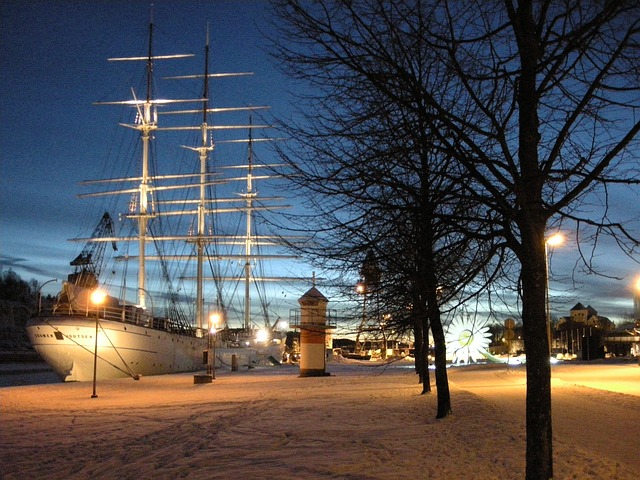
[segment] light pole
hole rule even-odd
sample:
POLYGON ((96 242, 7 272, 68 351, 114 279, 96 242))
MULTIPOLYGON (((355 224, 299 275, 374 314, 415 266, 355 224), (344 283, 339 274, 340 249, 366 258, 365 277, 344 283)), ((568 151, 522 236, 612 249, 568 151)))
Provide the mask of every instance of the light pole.
POLYGON ((387 324, 391 317, 391 315, 389 314, 384 314, 382 318, 381 325, 382 334, 383 340, 383 345, 382 358, 385 359, 387 358, 388 342, 387 343, 386 328, 387 324))
POLYGON ((53 282, 57 282, 57 279, 52 279, 43 283, 38 290, 38 313, 41 313, 42 288, 46 285, 53 282))
POLYGON ((211 375, 211 379, 215 379, 215 335, 217 331, 218 325, 220 325, 221 315, 219 312, 214 312, 210 314, 209 321, 208 344, 208 355, 207 374, 211 375))
POLYGON ((367 292, 366 285, 362 282, 358 282, 356 285, 356 293, 363 295, 363 299, 362 318, 360 326, 357 333, 356 340, 356 353, 360 353, 361 347, 359 342, 360 334, 366 323, 366 296, 367 292))
POLYGON ((103 303, 106 297, 106 293, 97 289, 92 292, 91 296, 91 300, 94 305, 96 309, 95 322, 95 332, 94 355, 93 378, 93 390, 91 398, 97 398, 96 388, 97 366, 98 335, 99 327, 99 305, 103 303))
MULTIPOLYGON (((634 331, 638 334, 640 334, 640 277, 637 277, 634 286, 634 331)), ((640 351, 636 351, 638 362, 639 367, 640 365, 640 351)))
POLYGON ((549 284, 549 272, 550 268, 549 263, 549 253, 548 255, 549 246, 554 247, 560 245, 564 242, 564 235, 557 233, 545 239, 545 257, 546 279, 546 324, 548 341, 549 355, 551 357, 551 324, 549 284))
POLYGON ((634 321, 637 325, 640 321, 640 277, 637 277, 636 281, 635 281, 633 290, 634 294, 633 298, 634 300, 634 321))

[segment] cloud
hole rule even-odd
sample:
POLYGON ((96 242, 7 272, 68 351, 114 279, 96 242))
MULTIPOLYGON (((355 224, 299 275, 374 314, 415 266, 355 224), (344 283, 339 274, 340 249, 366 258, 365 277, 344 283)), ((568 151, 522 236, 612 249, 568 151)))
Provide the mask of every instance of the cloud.
POLYGON ((22 279, 28 281, 34 276, 39 277, 51 277, 53 276, 50 269, 45 268, 40 264, 34 265, 33 262, 21 257, 15 257, 7 255, 0 255, 0 269, 5 270, 11 270, 18 274, 22 279))

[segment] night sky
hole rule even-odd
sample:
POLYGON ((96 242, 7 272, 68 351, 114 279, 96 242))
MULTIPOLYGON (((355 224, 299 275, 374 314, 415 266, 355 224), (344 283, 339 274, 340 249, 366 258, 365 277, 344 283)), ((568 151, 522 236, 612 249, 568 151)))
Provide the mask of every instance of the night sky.
MULTIPOLYGON (((84 213, 83 201, 75 197, 83 191, 78 182, 102 175, 101 166, 108 157, 115 124, 119 121, 117 110, 93 104, 103 100, 122 100, 127 98, 130 74, 128 67, 107 62, 107 58, 146 54, 150 1, 24 1, 4 0, 0 5, 0 239, 0 268, 13 270, 26 280, 34 278, 42 283, 54 278, 63 279, 69 272, 69 262, 83 248, 67 239, 88 236, 101 216, 96 212, 84 213)), ((267 44, 261 32, 269 33, 270 10, 266 0, 156 1, 153 8, 156 31, 156 54, 194 53, 197 57, 188 64, 187 73, 199 73, 206 26, 210 25, 213 71, 255 71, 251 79, 217 91, 219 104, 230 104, 231 97, 236 104, 271 105, 270 114, 279 119, 290 114, 292 98, 287 92, 291 84, 277 70, 265 50, 267 44)), ((554 315, 565 315, 577 301, 591 305, 602 315, 618 321, 633 308, 631 283, 640 268, 615 248, 604 244, 597 251, 597 264, 604 274, 622 279, 601 278, 576 272, 575 283, 572 277, 578 257, 573 240, 556 249, 551 257, 551 286, 554 315)), ((60 283, 46 285, 44 293, 56 293, 60 283)), ((629 204, 621 204, 613 207, 628 208, 629 204)))
MULTIPOLYGON (((98 101, 130 99, 130 94, 130 70, 144 73, 144 65, 108 63, 107 58, 146 55, 151 2, 145 1, 7 1, 0 5, 1 134, 1 242, 0 261, 3 269, 11 268, 25 279, 35 278, 41 282, 54 278, 64 278, 69 269, 68 263, 83 246, 67 242, 68 238, 88 236, 102 214, 94 211, 84 219, 83 202, 75 197, 84 190, 78 182, 91 178, 100 178, 116 124, 120 120, 118 108, 94 105, 98 101)), ((268 29, 269 8, 264 1, 154 1, 155 54, 194 53, 196 58, 183 61, 176 73, 201 73, 206 27, 209 22, 211 49, 211 70, 217 72, 254 72, 254 76, 212 87, 217 106, 270 105, 273 115, 280 115, 287 107, 285 80, 281 77, 264 51, 265 41, 260 32, 268 29)), ((194 92, 180 93, 188 98, 197 98, 201 95, 200 84, 192 84, 194 92)), ((50 285, 47 290, 55 291, 58 286, 50 285)))

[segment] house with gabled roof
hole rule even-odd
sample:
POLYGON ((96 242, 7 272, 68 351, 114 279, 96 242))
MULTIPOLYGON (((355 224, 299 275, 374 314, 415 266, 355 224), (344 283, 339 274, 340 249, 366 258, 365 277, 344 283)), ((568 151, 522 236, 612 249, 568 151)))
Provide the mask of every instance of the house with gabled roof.
POLYGON ((585 307, 582 303, 578 302, 570 311, 570 315, 559 319, 555 326, 552 345, 555 351, 571 358, 579 358, 585 360, 604 358, 605 348, 604 350, 603 335, 614 328, 614 324, 609 318, 599 315, 597 311, 589 305, 585 307))

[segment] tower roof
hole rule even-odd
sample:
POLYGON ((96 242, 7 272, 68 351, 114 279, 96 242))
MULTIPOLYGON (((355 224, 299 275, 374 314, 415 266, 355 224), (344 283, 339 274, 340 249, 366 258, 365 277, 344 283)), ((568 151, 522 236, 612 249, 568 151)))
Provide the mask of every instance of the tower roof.
POLYGON ((569 311, 580 310, 585 310, 586 308, 579 302, 569 311))
POLYGON ((299 301, 319 301, 328 302, 328 300, 315 286, 311 288, 308 291, 300 297, 299 301))

